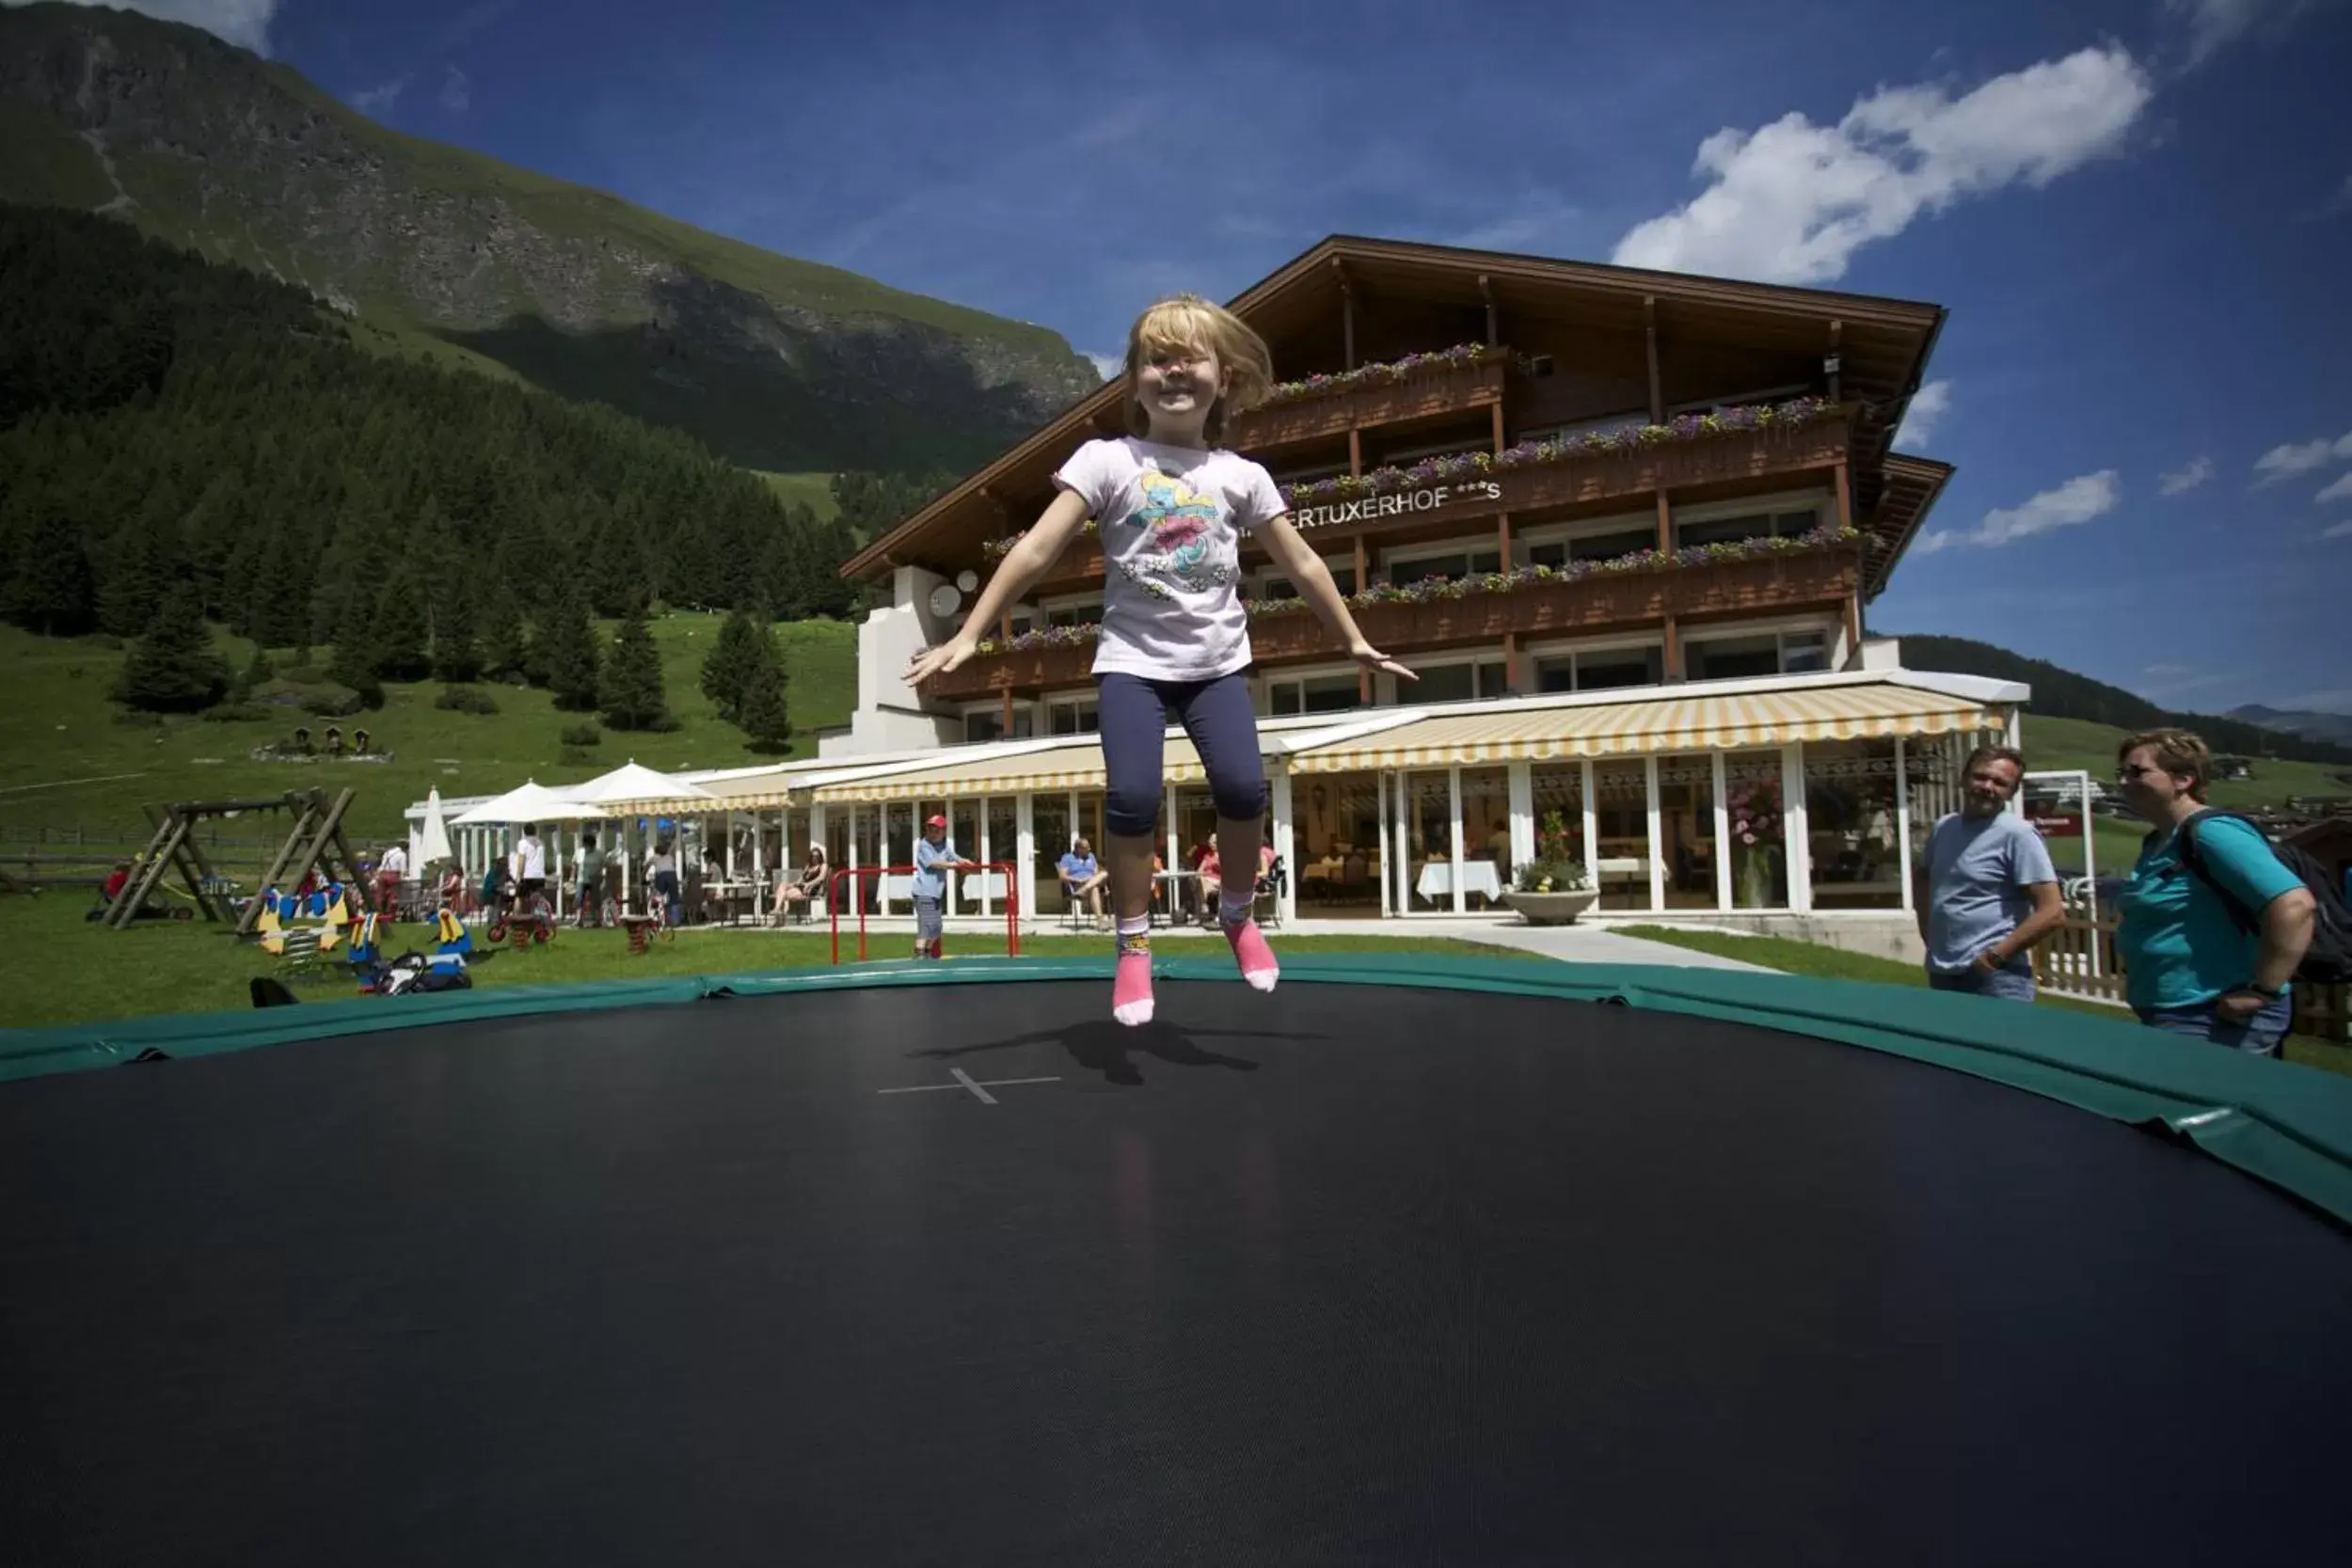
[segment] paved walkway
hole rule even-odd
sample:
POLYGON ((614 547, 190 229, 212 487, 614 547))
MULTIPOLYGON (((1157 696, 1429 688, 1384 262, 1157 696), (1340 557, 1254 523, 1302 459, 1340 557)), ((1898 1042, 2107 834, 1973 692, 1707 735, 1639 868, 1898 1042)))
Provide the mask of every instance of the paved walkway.
MULTIPOLYGON (((1284 935, 1411 939, 1444 938, 1519 949, 1572 962, 1636 964, 1770 972, 1762 966, 1581 925, 1534 927, 1508 914, 1495 917, 1479 915, 1378 922, 1368 920, 1299 919, 1267 934, 1279 952, 1284 935)), ((1163 943, 1213 939, 1216 933, 1195 927, 1155 929, 1154 941, 1163 943)), ((1039 934, 1062 934, 1049 924, 1039 927, 1039 934)))
MULTIPOLYGON (((1469 916, 1458 919, 1414 920, 1375 925, 1362 921, 1299 920, 1283 929, 1304 935, 1380 935, 1444 937, 1525 950, 1573 962, 1636 964, 1762 971, 1762 966, 1581 925, 1538 927, 1526 925, 1514 916, 1492 918, 1469 916)), ((1279 945, 1279 932, 1271 937, 1279 945)))

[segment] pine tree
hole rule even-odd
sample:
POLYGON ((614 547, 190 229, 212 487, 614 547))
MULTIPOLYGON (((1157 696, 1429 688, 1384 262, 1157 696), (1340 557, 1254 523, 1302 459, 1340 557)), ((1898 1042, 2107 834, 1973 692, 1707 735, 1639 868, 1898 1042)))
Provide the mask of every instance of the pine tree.
POLYGON ((763 639, 763 623, 755 622, 748 610, 738 609, 727 616, 705 658, 700 674, 699 688, 722 718, 734 721, 739 716, 745 682, 759 658, 755 644, 763 639))
POLYGON ((199 594, 194 583, 182 583, 168 594, 147 631, 133 643, 119 678, 114 696, 133 707, 153 712, 193 712, 217 703, 231 682, 228 663, 212 646, 209 631, 201 617, 199 594))
POLYGON ((449 588, 437 613, 433 640, 433 673, 444 682, 466 683, 478 679, 483 673, 484 657, 476 626, 474 592, 463 577, 458 577, 449 588))
POLYGON ((770 633, 764 626, 758 629, 744 673, 739 701, 738 721, 756 749, 767 752, 784 750, 791 736, 787 698, 787 676, 770 633))
POLYGON ((606 722, 614 730, 660 730, 675 726, 666 709, 659 656, 643 608, 634 608, 621 625, 602 672, 599 705, 606 722))
POLYGON ((178 522, 152 500, 128 532, 117 542, 99 598, 99 621, 103 629, 126 638, 140 635, 151 622, 165 597, 188 574, 177 544, 178 522))
POLYGON ((326 673, 329 681, 348 688, 358 693, 362 705, 371 709, 381 708, 385 698, 377 670, 378 659, 373 646, 371 626, 363 623, 336 642, 326 673))
MULTIPOLYGON (((546 683, 558 708, 569 711, 591 711, 597 706, 600 695, 599 662, 595 635, 585 604, 576 588, 565 587, 545 618, 535 649, 545 668, 546 683)), ((657 666, 657 706, 659 703, 658 670, 657 666)))
POLYGON ((485 616, 484 673, 495 679, 507 680, 521 676, 532 658, 530 630, 517 599, 510 590, 499 589, 491 593, 485 616))
POLYGON ((275 677, 275 670, 264 646, 256 641, 249 660, 234 678, 230 691, 231 700, 245 701, 258 689, 275 677))
POLYGON ((16 549, 7 588, 7 618, 28 630, 46 636, 73 636, 88 632, 95 623, 95 582, 79 530, 53 493, 31 500, 27 514, 14 529, 16 549))
POLYGON ((427 612, 422 588, 412 569, 404 566, 394 572, 378 600, 373 624, 370 651, 374 671, 383 679, 405 682, 421 680, 433 669, 428 648, 429 633, 427 612))

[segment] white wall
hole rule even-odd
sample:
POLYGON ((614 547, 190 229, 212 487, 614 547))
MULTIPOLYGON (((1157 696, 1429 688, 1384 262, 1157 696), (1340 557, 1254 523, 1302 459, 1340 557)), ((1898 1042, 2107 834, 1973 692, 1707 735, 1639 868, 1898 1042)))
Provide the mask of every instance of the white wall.
POLYGON ((946 579, 919 568, 902 565, 894 572, 892 605, 873 610, 859 627, 857 656, 857 704, 849 734, 823 737, 818 754, 828 757, 919 749, 960 742, 963 736, 960 714, 934 712, 902 678, 903 672, 921 650, 953 635, 953 625, 932 613, 928 597, 946 579))

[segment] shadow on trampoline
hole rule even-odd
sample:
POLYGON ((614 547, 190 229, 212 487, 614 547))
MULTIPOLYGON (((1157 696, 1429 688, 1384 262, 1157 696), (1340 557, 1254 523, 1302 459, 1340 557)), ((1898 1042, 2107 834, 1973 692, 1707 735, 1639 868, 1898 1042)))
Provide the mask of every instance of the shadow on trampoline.
POLYGON ((1133 1085, 1145 1082, 1131 1054, 1136 1051, 1175 1067, 1210 1067, 1254 1072, 1262 1064, 1257 1060, 1207 1050, 1196 1042, 1197 1037, 1297 1041, 1327 1037, 1309 1033, 1185 1028, 1158 1020, 1140 1026, 1123 1025, 1111 1019, 1092 1019, 1057 1028, 963 1046, 932 1048, 910 1053, 917 1059, 950 1059, 1032 1045, 1046 1044, 1060 1046, 1079 1066, 1101 1074, 1110 1083, 1133 1085))

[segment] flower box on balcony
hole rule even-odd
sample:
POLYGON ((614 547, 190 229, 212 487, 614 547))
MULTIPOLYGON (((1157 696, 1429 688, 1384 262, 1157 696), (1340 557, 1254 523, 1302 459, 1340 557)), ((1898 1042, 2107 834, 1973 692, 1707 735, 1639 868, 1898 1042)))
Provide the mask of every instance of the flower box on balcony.
MULTIPOLYGON (((1579 562, 1564 569, 1532 567, 1454 582, 1425 581, 1400 588, 1376 587, 1350 597, 1351 612, 1366 637, 1388 653, 1499 640, 1507 633, 1529 637, 1675 617, 1704 617, 1836 602, 1855 592, 1859 580, 1861 546, 1853 531, 1826 529, 1807 536, 1692 547, 1668 554, 1648 551, 1605 562, 1579 562)), ((1078 627, 1026 634, 1005 648, 983 642, 980 654, 953 673, 932 677, 924 693, 933 700, 970 700, 1006 689, 1032 690, 1084 683, 1090 672, 1094 647, 1092 628, 1078 627)), ((1254 657, 1263 664, 1336 656, 1343 652, 1318 617, 1295 600, 1253 607, 1249 625, 1254 657)))
POLYGON ((1227 440, 1237 451, 1257 451, 1308 440, 1343 435, 1352 428, 1369 429, 1439 414, 1458 412, 1499 403, 1502 399, 1506 364, 1499 358, 1484 363, 1442 365, 1398 381, 1253 409, 1234 418, 1227 440))

